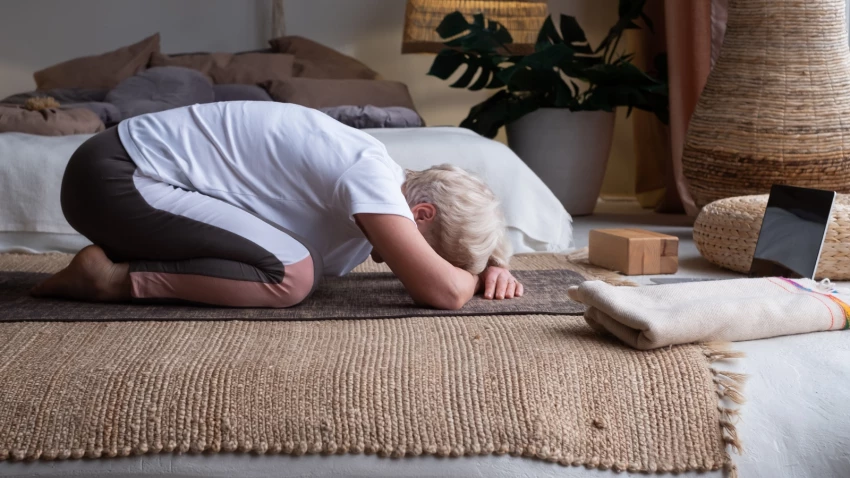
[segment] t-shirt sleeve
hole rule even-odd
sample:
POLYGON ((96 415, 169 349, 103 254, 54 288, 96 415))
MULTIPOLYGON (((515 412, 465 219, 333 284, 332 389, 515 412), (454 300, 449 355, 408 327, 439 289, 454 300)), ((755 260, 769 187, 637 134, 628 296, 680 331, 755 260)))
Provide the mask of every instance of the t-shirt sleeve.
POLYGON ((406 217, 413 222, 413 216, 404 196, 401 191, 401 185, 403 181, 403 174, 400 167, 393 168, 379 159, 367 158, 359 161, 345 172, 340 179, 336 188, 336 197, 348 214, 349 219, 354 220, 354 214, 370 213, 375 214, 390 214, 406 217))

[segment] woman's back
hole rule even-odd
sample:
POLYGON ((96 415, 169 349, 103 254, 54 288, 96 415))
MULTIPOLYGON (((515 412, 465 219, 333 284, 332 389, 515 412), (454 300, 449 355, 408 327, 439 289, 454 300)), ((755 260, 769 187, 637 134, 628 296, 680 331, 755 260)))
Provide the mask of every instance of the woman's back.
POLYGON ((191 106, 141 116, 122 122, 118 127, 121 140, 138 169, 137 174, 181 188, 217 198, 255 214, 308 239, 323 257, 325 275, 343 275, 367 257, 371 246, 351 218, 355 213, 380 213, 401 215, 412 219, 409 208, 400 190, 404 177, 402 169, 389 157, 383 144, 364 132, 346 126, 318 111, 294 105, 269 102, 227 102, 191 106))

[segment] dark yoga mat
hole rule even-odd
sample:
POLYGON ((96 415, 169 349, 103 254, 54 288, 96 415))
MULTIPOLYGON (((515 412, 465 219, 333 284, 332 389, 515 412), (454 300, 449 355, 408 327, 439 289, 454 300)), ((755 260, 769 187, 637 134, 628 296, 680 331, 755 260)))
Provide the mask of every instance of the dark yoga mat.
POLYGON ((312 296, 297 306, 285 309, 247 308, 230 308, 184 305, 108 304, 33 298, 27 294, 30 288, 50 274, 15 272, 0 272, 0 321, 102 321, 125 320, 224 320, 235 319, 258 320, 293 320, 371 318, 395 318, 429 316, 514 315, 523 314, 578 315, 584 312, 584 306, 567 298, 566 288, 586 280, 577 273, 565 270, 532 270, 513 272, 526 289, 523 297, 509 300, 485 300, 478 295, 459 311, 443 311, 416 306, 399 281, 390 273, 358 273, 339 278, 325 278, 312 296))

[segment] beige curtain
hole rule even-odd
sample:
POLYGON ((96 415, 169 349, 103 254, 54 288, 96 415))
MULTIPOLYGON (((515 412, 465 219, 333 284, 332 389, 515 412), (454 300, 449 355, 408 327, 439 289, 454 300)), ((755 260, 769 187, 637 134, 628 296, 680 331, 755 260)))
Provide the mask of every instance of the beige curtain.
MULTIPOLYGON (((636 110, 632 114, 633 139, 635 158, 635 188, 636 198, 643 208, 653 208, 662 203, 667 190, 666 177, 666 170, 671 161, 670 133, 669 128, 658 120, 652 113, 636 110)), ((655 57, 667 51, 666 36, 666 27, 664 19, 664 0, 648 0, 643 10, 653 21, 654 33, 644 24, 640 30, 629 30, 627 39, 631 50, 635 53, 634 63, 642 69, 651 71, 654 67, 655 57)))
POLYGON ((271 5, 271 34, 270 38, 278 38, 285 35, 284 0, 272 0, 271 5))
POLYGON ((695 216, 698 211, 687 189, 687 184, 682 172, 681 159, 688 124, 712 66, 718 55, 725 30, 728 0, 648 0, 646 10, 656 27, 656 36, 642 30, 633 43, 642 67, 646 67, 655 53, 666 50, 668 57, 670 100, 670 126, 666 128, 648 115, 639 116, 634 123, 637 165, 636 188, 640 203, 649 207, 656 203, 658 212, 684 212, 695 216))

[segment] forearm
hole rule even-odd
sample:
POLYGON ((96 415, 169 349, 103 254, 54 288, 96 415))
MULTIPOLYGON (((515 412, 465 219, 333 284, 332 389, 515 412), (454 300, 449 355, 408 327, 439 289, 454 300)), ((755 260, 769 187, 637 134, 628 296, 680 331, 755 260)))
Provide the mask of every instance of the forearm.
POLYGON ((462 308, 474 295, 479 287, 479 278, 459 268, 455 268, 449 272, 438 278, 428 281, 426 287, 408 287, 408 290, 416 303, 422 305, 445 310, 456 310, 462 308))

